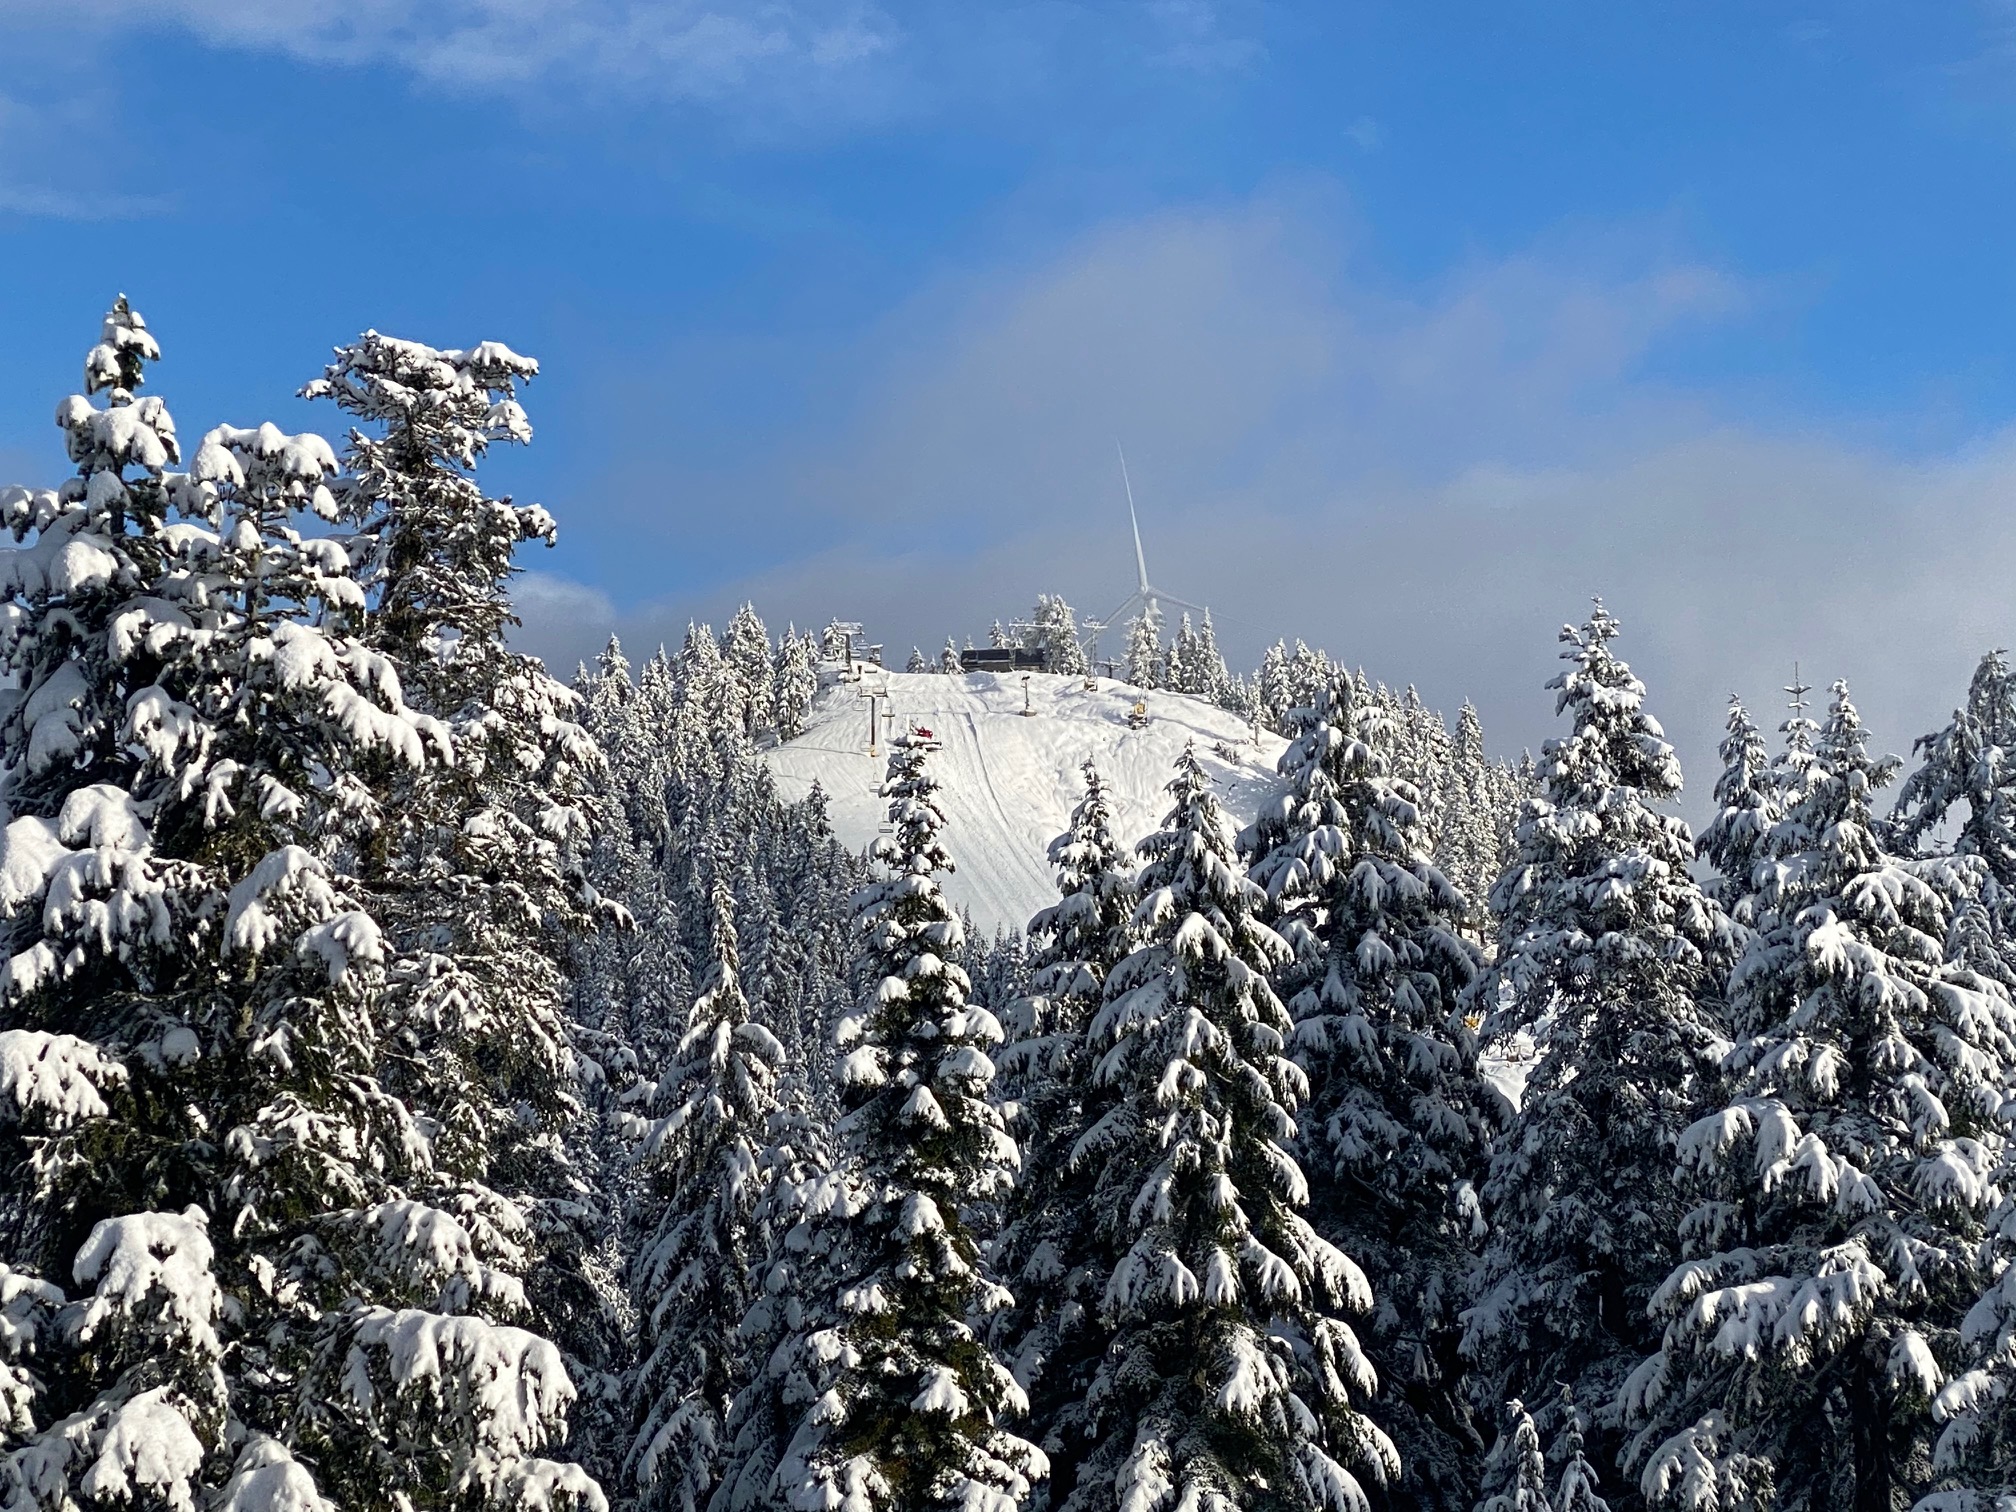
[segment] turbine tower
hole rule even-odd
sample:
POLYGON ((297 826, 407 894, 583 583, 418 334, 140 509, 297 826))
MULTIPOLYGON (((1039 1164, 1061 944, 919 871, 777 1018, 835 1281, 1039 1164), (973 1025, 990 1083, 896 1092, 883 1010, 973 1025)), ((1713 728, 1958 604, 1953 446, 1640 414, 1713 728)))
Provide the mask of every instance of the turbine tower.
POLYGON ((1086 627, 1096 632, 1121 623, 1123 616, 1153 608, 1159 613, 1163 603, 1202 613, 1208 612, 1205 607, 1169 593, 1152 584, 1147 572, 1139 524, 1123 449, 1116 440, 1116 445, 1130 517, 1137 568, 1137 584, 1135 590, 1112 611, 1101 619, 1084 621, 1086 627))

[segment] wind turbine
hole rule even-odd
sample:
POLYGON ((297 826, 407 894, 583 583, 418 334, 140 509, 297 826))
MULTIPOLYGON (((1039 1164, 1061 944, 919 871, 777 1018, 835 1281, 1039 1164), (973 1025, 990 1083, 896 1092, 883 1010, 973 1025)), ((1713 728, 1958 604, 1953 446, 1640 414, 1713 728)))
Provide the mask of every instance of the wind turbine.
POLYGON ((1123 449, 1116 440, 1116 445, 1130 517, 1137 568, 1137 587, 1115 610, 1100 619, 1084 621, 1087 628, 1096 632, 1116 625, 1129 613, 1153 609, 1159 620, 1161 603, 1166 603, 1203 614, 1209 612, 1205 607, 1169 593, 1152 584, 1147 573, 1138 517, 1123 449))

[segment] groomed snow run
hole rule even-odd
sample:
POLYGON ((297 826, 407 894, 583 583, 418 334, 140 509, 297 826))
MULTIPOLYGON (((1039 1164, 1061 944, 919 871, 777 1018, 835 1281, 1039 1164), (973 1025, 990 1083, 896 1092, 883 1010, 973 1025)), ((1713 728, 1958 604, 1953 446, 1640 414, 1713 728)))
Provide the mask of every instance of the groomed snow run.
POLYGON ((931 760, 947 822, 944 842, 958 869, 942 883, 949 901, 968 910, 979 929, 1019 928, 1057 896, 1045 853, 1084 791, 1080 765, 1091 755, 1110 786, 1116 835, 1129 845, 1158 827, 1168 807, 1163 788, 1184 745, 1191 740, 1235 824, 1247 824, 1264 798, 1278 789, 1275 766, 1285 742, 1264 729, 1257 740, 1236 715, 1185 695, 1143 691, 1113 680, 1031 673, 1027 682, 1031 717, 1025 717, 1021 674, 981 673, 954 675, 867 672, 861 682, 840 680, 841 668, 826 667, 803 734, 765 754, 785 798, 800 800, 817 780, 830 800, 831 822, 841 843, 858 851, 873 842, 886 823, 886 801, 877 794, 885 773, 888 733, 927 727, 944 746, 931 760), (886 687, 888 696, 875 758, 868 755, 869 688, 886 687), (1145 705, 1146 726, 1131 729, 1128 715, 1137 699, 1145 705))

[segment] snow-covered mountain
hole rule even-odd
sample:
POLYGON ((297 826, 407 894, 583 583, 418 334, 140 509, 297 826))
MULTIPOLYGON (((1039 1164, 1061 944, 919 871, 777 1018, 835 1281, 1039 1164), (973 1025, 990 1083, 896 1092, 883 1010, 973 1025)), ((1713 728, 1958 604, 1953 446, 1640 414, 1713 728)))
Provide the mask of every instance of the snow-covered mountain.
POLYGON ((1275 764, 1286 742, 1264 729, 1258 736, 1234 714, 1184 695, 1144 691, 1114 680, 1033 674, 1028 678, 1028 717, 1020 674, 986 673, 951 675, 870 672, 863 683, 826 679, 799 736, 767 753, 767 760, 786 798, 800 798, 816 779, 830 798, 833 830, 850 849, 870 845, 885 824, 886 801, 877 794, 886 768, 887 732, 927 727, 944 745, 933 761, 947 818, 945 841, 959 870, 943 884, 948 899, 968 909, 981 929, 1024 926, 1032 914, 1056 899, 1046 851, 1083 791, 1081 763, 1093 756, 1111 787, 1117 833, 1131 841, 1157 828, 1168 806, 1162 790, 1185 743, 1192 741, 1232 815, 1243 825, 1276 785, 1275 764), (888 695, 877 757, 868 755, 869 688, 885 687, 888 695), (1128 716, 1137 700, 1144 705, 1146 723, 1132 729, 1128 716))

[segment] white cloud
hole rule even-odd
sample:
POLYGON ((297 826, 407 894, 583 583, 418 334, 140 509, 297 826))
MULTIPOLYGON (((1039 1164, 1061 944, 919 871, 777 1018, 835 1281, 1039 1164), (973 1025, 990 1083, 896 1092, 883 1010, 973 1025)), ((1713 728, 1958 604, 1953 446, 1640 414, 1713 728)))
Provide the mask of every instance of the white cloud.
POLYGON ((1243 68, 1263 55, 1257 43, 1226 22, 1222 0, 1158 0, 1116 7, 1085 0, 975 0, 952 8, 916 0, 360 0, 334 6, 325 0, 0 0, 0 27, 113 40, 148 27, 180 29, 219 49, 283 55, 308 63, 397 69, 431 86, 478 94, 505 93, 548 110, 651 101, 698 105, 759 134, 865 124, 1000 103, 1049 87, 1078 70, 1132 61, 1207 73, 1243 68))
POLYGON ((537 570, 522 572, 513 583, 513 600, 522 628, 514 634, 513 641, 543 656, 558 676, 570 676, 577 662, 587 661, 604 645, 619 616, 612 600, 601 590, 537 570))
POLYGON ((1111 445, 1125 438, 1156 579, 1221 610, 1220 633, 1249 662, 1274 635, 1303 636, 1449 707, 1473 698, 1501 749, 1537 744, 1551 732, 1555 630, 1602 592, 1626 624, 1625 653, 1646 678, 1704 802, 1726 695, 1739 690, 1770 724, 1795 658, 1816 685, 1846 674, 1879 738, 1902 751, 1957 701, 1980 651, 2016 640, 2005 584, 2016 569, 2016 435, 1987 437, 1965 454, 1915 461, 1860 444, 1845 430, 1653 380, 1647 360, 1679 332, 1741 317, 1757 296, 1739 279, 1625 231, 1471 267, 1424 291, 1401 295, 1353 266, 1344 216, 1293 196, 1110 227, 1042 265, 978 276, 922 295, 859 348, 831 361, 818 435, 750 433, 738 448, 750 461, 704 475, 599 480, 580 497, 692 500, 672 518, 629 522, 675 560, 685 541, 775 567, 623 618, 628 637, 648 643, 752 594, 771 620, 859 617, 901 654, 1021 609, 1043 588, 1098 611, 1127 591, 1131 562, 1111 445))
POLYGON ((893 21, 866 0, 414 0, 350 0, 342 6, 307 0, 5 0, 0 17, 112 29, 152 25, 178 26, 221 48, 278 52, 311 62, 396 65, 432 82, 475 88, 522 85, 551 74, 613 80, 653 94, 706 100, 745 88, 756 74, 809 74, 856 66, 888 48, 897 36, 893 21))

